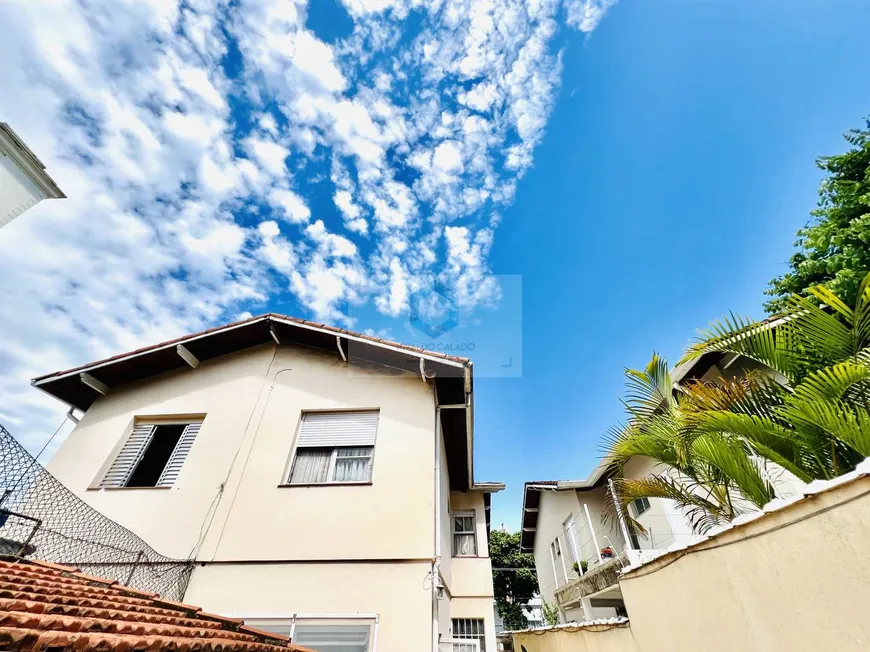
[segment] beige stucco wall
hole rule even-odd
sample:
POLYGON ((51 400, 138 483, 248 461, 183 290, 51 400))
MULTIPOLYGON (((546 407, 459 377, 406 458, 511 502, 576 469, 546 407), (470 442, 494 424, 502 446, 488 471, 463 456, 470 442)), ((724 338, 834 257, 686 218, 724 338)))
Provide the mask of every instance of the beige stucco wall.
POLYGON ((48 466, 51 472, 94 507, 136 532, 163 554, 185 557, 197 543, 204 523, 212 521, 198 558, 220 560, 430 558, 434 555, 434 407, 431 387, 417 379, 355 370, 351 373, 338 357, 303 348, 266 346, 203 363, 199 368, 167 374, 147 382, 120 388, 95 402, 48 466), (302 410, 379 407, 380 415, 371 486, 278 487, 284 480, 302 410), (196 413, 206 415, 200 432, 173 488, 89 490, 132 428, 134 417, 196 413), (224 494, 212 519, 210 511, 224 481, 224 494), (233 472, 227 477, 235 457, 233 472))
POLYGON ((620 583, 634 634, 644 652, 764 650, 774 652, 817 652, 821 650, 853 651, 870 649, 870 619, 866 618, 870 598, 870 558, 867 554, 867 542, 870 538, 870 478, 865 478, 722 534, 684 556, 667 555, 625 576, 620 583))
MULTIPOLYGON (((523 646, 527 652, 639 652, 631 631, 628 627, 599 627, 586 630, 566 631, 554 631, 517 634, 513 635, 515 652, 521 652, 523 646)), ((706 648, 698 648, 699 652, 706 648)))
POLYGON ((262 389, 274 347, 262 347, 201 364, 198 369, 173 372, 149 381, 118 388, 94 403, 48 464, 48 469, 67 487, 95 508, 140 535, 160 553, 185 558, 196 545, 201 527, 249 427, 249 419, 262 389), (169 489, 144 488, 140 489, 88 490, 91 485, 98 482, 107 465, 132 429, 134 417, 206 413, 202 428, 174 486, 169 489))
MULTIPOLYGON (((379 652, 432 649, 431 565, 435 555, 435 414, 432 384, 423 384, 417 374, 398 376, 374 370, 349 369, 338 356, 299 347, 265 345, 110 391, 92 406, 52 460, 48 469, 92 506, 138 534, 162 554, 186 558, 199 543, 198 561, 215 565, 197 566, 185 599, 217 613, 379 613, 379 652), (380 412, 371 485, 283 487, 302 410, 379 408, 380 412), (173 417, 181 415, 206 415, 201 429, 173 488, 94 489, 133 427, 135 418, 173 417)), ((484 618, 493 634, 491 566, 487 547, 483 493, 450 492, 446 458, 441 441, 441 512, 442 570, 451 593, 438 603, 439 630, 448 638, 451 617, 484 618), (451 559, 450 509, 474 509, 477 519, 478 559, 451 559)))
POLYGON ((377 614, 379 618, 378 652, 403 652, 432 650, 431 597, 427 577, 431 566, 421 562, 402 563, 218 565, 195 569, 185 600, 211 612, 245 618, 291 618, 293 614, 377 614))

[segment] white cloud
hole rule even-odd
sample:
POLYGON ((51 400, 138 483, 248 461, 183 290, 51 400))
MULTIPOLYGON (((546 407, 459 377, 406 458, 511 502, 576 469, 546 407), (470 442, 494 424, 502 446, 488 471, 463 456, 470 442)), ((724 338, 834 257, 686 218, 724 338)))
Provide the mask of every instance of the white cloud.
POLYGON ((301 197, 293 191, 279 188, 271 191, 270 196, 270 201, 276 206, 280 207, 286 219, 292 222, 303 223, 308 222, 311 216, 311 212, 309 208, 301 197))
POLYGON ((264 168, 277 177, 283 176, 286 172, 285 161, 291 152, 285 147, 273 141, 269 140, 252 137, 246 141, 246 145, 252 155, 264 168))
POLYGON ((440 144, 435 148, 432 163, 434 167, 447 174, 457 173, 461 173, 463 168, 462 157, 458 144, 453 141, 447 141, 440 144))
POLYGON ((38 154, 70 199, 44 202, 0 231, 0 276, 5 310, 0 313, 0 413, 32 447, 54 430, 64 410, 29 387, 29 378, 268 308, 270 298, 292 299, 317 319, 349 324, 347 306, 369 301, 386 314, 403 315, 411 292, 437 280, 453 288, 464 308, 499 297, 487 261, 499 210, 512 200, 518 178, 532 165, 560 84, 559 20, 587 33, 597 25, 613 0, 342 0, 355 24, 351 36, 329 45, 305 27, 306 0, 239 0, 233 3, 168 0, 8 0, 0 6, 0 56, 5 74, 0 113, 38 154), (416 9, 417 35, 404 32, 410 9, 416 9))
POLYGON ((578 28, 582 32, 589 33, 595 29, 609 8, 616 4, 617 0, 566 0, 567 18, 568 24, 578 28))

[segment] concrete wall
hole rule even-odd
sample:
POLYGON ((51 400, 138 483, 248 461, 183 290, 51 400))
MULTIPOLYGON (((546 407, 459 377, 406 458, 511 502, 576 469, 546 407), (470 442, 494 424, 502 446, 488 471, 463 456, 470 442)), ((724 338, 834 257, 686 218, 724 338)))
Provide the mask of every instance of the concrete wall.
MULTIPOLYGON (((534 652, 640 652, 630 628, 624 626, 618 627, 602 626, 585 629, 576 629, 552 630, 545 633, 539 632, 531 632, 513 635, 514 643, 514 652, 534 652)), ((698 648, 699 652, 706 648, 698 648)))
POLYGON ((870 619, 866 616, 870 597, 870 557, 867 553, 867 542, 870 538, 870 477, 865 476, 765 515, 752 522, 735 527, 690 548, 670 553, 623 575, 619 583, 631 621, 630 629, 551 631, 513 635, 515 652, 538 652, 732 652, 742 650, 773 652, 854 652, 870 649, 870 619))
POLYGON ((768 515, 749 524, 725 532, 683 555, 676 553, 662 557, 623 577, 620 584, 635 636, 642 644, 642 652, 762 650, 776 652, 856 651, 870 649, 870 621, 867 617, 867 606, 870 601, 870 557, 867 553, 867 543, 870 539, 870 478, 864 478, 768 515))

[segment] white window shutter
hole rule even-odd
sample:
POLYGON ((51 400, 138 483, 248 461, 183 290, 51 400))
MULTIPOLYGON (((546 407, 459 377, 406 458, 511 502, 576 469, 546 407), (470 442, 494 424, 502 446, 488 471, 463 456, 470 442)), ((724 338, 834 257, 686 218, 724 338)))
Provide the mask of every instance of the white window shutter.
POLYGON ((201 423, 193 423, 186 426, 157 483, 157 486, 172 486, 175 482, 186 458, 201 427, 201 423))
POLYGON ((143 424, 136 426, 100 483, 100 487, 120 487, 125 486, 145 451, 156 427, 150 424, 143 424))
POLYGON ((377 410, 360 411, 309 412, 304 414, 298 441, 296 447, 349 447, 374 446, 377 430, 379 415, 377 410))

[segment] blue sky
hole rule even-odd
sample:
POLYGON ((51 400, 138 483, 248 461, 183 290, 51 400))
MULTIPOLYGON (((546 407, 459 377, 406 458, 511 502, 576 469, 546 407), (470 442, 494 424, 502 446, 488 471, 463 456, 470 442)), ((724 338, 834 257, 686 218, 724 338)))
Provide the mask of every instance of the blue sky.
POLYGON ((674 360, 695 330, 729 309, 758 315, 767 279, 784 269, 795 230, 806 221, 820 179, 813 158, 844 149, 840 134, 870 112, 865 66, 870 48, 861 28, 870 18, 870 7, 858 0, 749 3, 706 0, 316 0, 63 1, 13 0, 0 5, 0 58, 7 63, 0 113, 39 155, 70 199, 43 203, 0 231, 0 279, 5 309, 0 316, 0 419, 31 448, 38 448, 60 423, 64 410, 29 387, 30 377, 270 309, 418 343, 465 347, 476 362, 476 476, 510 485, 494 502, 494 521, 516 526, 524 480, 583 477, 595 463, 601 435, 619 419, 623 366, 640 366, 655 349, 674 360), (438 295, 446 295, 460 323, 440 340, 413 327, 412 312, 436 321, 445 312, 438 295))

